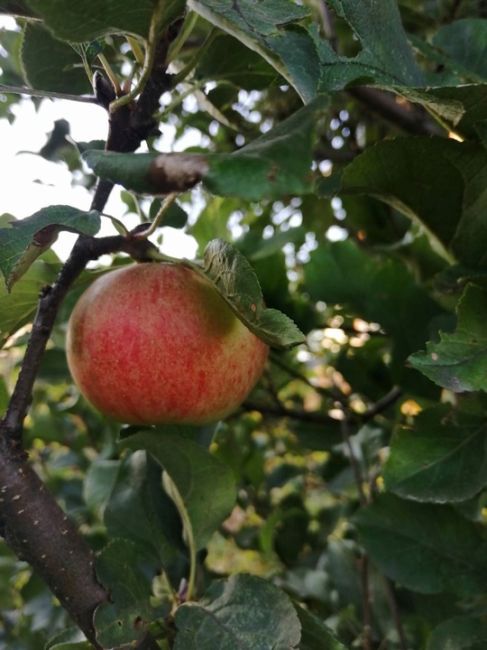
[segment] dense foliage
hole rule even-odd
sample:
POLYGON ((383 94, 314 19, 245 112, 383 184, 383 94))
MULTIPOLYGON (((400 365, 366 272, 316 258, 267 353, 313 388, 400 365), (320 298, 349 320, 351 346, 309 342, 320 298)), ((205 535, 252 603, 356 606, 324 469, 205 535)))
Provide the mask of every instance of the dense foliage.
MULTIPOLYGON (((137 240, 120 219, 112 219, 119 237, 112 251, 161 257, 153 246, 139 247, 150 221, 155 224, 151 240, 157 246, 167 227, 183 229, 197 240, 202 269, 238 316, 273 347, 264 376, 238 412, 213 427, 126 428, 102 417, 79 394, 68 373, 64 350, 67 319, 80 293, 109 266, 100 263, 72 278, 58 312, 35 380, 32 403, 22 429, 29 462, 95 552, 96 577, 110 598, 100 599, 93 618, 98 647, 172 648, 176 650, 370 649, 478 650, 487 647, 487 346, 484 328, 487 321, 487 8, 483 0, 86 0, 0 1, 0 12, 16 16, 16 28, 1 31, 0 118, 12 121, 22 88, 38 105, 41 96, 90 98, 107 109, 111 124, 108 142, 72 142, 67 121, 58 121, 39 155, 72 171, 73 182, 93 189, 118 184, 127 213, 140 215, 137 240), (161 151, 161 130, 174 127, 176 142, 190 133, 192 143, 183 156, 161 151), (123 138, 124 121, 148 143, 134 154, 138 141, 123 138), (155 123, 145 109, 156 97, 155 123)), ((50 248, 59 230, 75 231, 91 243, 106 218, 101 200, 83 210, 61 205, 44 208, 26 219, 0 215, 0 413, 6 412, 27 347, 41 289, 54 282, 63 264, 50 248)), ((0 543, 0 646, 13 650, 81 650, 92 647, 39 576, 50 572, 35 555, 18 557, 15 525, 1 507, 0 522, 6 543, 0 543)), ((59 556, 59 563, 70 574, 78 559, 59 556)), ((7 490, 1 457, 7 447, 0 445, 0 492, 7 490)), ((127 254, 113 254, 112 266, 130 263, 127 254)), ((6 439, 11 434, 7 417, 0 430, 6 439)), ((64 531, 52 529, 53 545, 64 531)))

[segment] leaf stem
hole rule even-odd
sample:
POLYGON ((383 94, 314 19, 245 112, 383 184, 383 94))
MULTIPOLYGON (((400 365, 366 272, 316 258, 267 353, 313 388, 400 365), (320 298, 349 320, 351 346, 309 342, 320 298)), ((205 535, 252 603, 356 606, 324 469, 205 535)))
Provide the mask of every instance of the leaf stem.
POLYGON ((104 70, 111 82, 115 92, 117 96, 121 96, 122 90, 119 81, 110 64, 104 55, 100 53, 98 54, 98 58, 103 67, 104 70))
POLYGON ((202 45, 198 49, 188 62, 176 73, 175 78, 175 85, 176 85, 185 79, 196 66, 201 59, 204 53, 213 42, 217 35, 217 31, 213 28, 208 34, 202 45))
POLYGON ((175 504, 181 518, 183 526, 183 536, 189 551, 190 568, 185 600, 188 601, 192 599, 195 588, 196 574, 196 547, 192 525, 186 506, 177 486, 165 469, 162 476, 162 480, 165 491, 175 504))
POLYGON ((134 55, 136 61, 142 66, 144 63, 144 53, 138 41, 135 37, 128 35, 127 40, 131 48, 134 55))
POLYGON ((167 62, 169 63, 175 60, 197 23, 199 16, 194 12, 189 12, 182 28, 180 32, 169 48, 167 62))
POLYGON ((140 77, 138 83, 134 86, 130 92, 119 97, 111 103, 109 109, 110 113, 114 113, 122 107, 133 101, 143 90, 152 73, 156 50, 158 42, 159 29, 159 25, 165 4, 164 0, 159 0, 152 15, 147 42, 144 61, 140 77))
POLYGON ((170 207, 174 202, 178 195, 178 192, 173 192, 166 196, 161 206, 154 219, 147 230, 134 234, 132 238, 139 239, 146 239, 152 235, 155 231, 161 224, 164 217, 166 213, 170 207))

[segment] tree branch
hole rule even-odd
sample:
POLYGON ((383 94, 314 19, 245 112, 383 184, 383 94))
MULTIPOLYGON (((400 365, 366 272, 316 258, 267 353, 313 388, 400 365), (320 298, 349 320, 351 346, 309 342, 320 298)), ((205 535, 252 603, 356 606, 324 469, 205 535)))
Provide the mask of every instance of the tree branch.
POLYGON ((3 434, 0 438, 0 509, 2 520, 2 533, 7 543, 17 556, 30 564, 46 582, 51 590, 94 646, 100 648, 96 642, 92 619, 95 607, 108 598, 105 590, 96 581, 94 570, 94 560, 91 550, 72 522, 68 518, 25 459, 9 442, 3 434))
MULTIPOLYGON (((96 580, 92 551, 29 464, 22 448, 23 422, 31 402, 34 382, 60 306, 70 287, 89 261, 107 253, 125 251, 137 259, 147 259, 153 245, 145 239, 117 236, 97 239, 80 235, 53 286, 42 291, 22 367, 4 418, 0 422, 0 531, 8 544, 17 555, 34 567, 95 648, 99 648, 93 625, 93 614, 96 606, 108 598, 106 591, 96 580)), ((110 114, 109 131, 106 148, 114 151, 127 152, 135 151, 142 141, 154 132, 156 125, 152 114, 158 109, 160 93, 170 88, 165 60, 170 39, 174 37, 174 31, 168 30, 161 40, 146 90, 135 105, 126 106, 110 114)), ((101 180, 97 185, 91 207, 101 212, 106 204, 113 186, 112 182, 101 180)), ((95 89, 96 101, 107 108, 112 94, 107 82, 99 79, 95 89)), ((155 649, 158 645, 148 634, 138 645, 139 650, 155 649)), ((0 1, 0 12, 6 6, 0 1)))
POLYGON ((371 111, 395 126, 408 133, 416 135, 445 135, 444 131, 436 122, 435 123, 423 109, 405 100, 399 100, 396 95, 371 87, 357 87, 349 88, 348 93, 371 111))
POLYGON ((0 0, 0 14, 4 14, 16 16, 21 17, 25 17, 34 18, 38 16, 25 4, 27 3, 17 0, 0 0))
POLYGON ((288 408, 284 406, 280 406, 276 404, 260 404, 248 401, 243 403, 242 408, 247 411, 257 411, 265 415, 280 417, 285 417, 302 421, 326 425, 332 424, 336 426, 340 422, 327 415, 318 412, 293 409, 288 408))

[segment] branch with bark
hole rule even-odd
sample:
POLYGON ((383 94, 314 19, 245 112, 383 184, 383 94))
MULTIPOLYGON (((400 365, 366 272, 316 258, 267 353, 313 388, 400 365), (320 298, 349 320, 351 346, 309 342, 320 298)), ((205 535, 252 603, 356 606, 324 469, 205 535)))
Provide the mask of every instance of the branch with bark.
MULTIPOLYGON (((27 455, 22 446, 23 423, 31 402, 34 383, 60 307, 71 286, 90 260, 95 260, 107 253, 124 252, 139 260, 149 259, 153 245, 146 240, 129 235, 98 238, 80 236, 54 284, 42 291, 26 352, 17 381, 6 412, 0 423, 0 531, 6 542, 17 556, 28 562, 40 575, 95 648, 99 648, 93 624, 93 613, 97 606, 109 598, 109 594, 97 581, 94 570, 94 555, 73 522, 69 519, 29 464, 27 455)), ((109 133, 105 149, 120 152, 132 152, 157 129, 154 115, 158 108, 161 94, 171 88, 171 79, 166 70, 167 51, 178 30, 177 23, 163 34, 157 47, 153 67, 147 83, 136 101, 109 114, 109 133)), ((103 211, 114 184, 103 180, 98 183, 90 208, 103 211)), ((115 94, 108 81, 102 77, 95 84, 96 100, 108 109, 115 94)), ((148 635, 138 645, 139 650, 156 649, 159 645, 148 635)), ((9 10, 18 3, 6 3, 9 10)))

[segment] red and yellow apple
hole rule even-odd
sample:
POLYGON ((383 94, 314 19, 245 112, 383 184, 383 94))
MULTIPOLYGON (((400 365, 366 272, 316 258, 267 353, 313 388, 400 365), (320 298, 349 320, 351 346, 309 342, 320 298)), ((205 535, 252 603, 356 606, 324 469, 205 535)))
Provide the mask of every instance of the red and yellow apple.
POLYGON ((269 348, 240 321, 210 283, 196 272, 181 264, 159 263, 142 263, 112 271, 100 277, 84 292, 74 309, 68 325, 67 340, 67 358, 71 373, 82 394, 101 412, 121 422, 136 424, 182 423, 199 424, 217 421, 235 410, 246 397, 262 373, 269 348))

